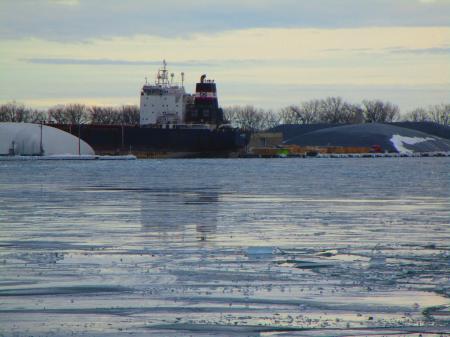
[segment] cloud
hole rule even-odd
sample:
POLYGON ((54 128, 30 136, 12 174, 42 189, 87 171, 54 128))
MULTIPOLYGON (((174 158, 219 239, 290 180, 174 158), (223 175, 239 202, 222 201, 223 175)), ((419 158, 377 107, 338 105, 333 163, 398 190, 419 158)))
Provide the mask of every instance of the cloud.
POLYGON ((183 39, 149 36, 137 36, 130 38, 95 39, 89 43, 48 41, 35 39, 11 41, 5 40, 0 43, 4 60, 9 59, 18 59, 35 64, 59 64, 72 65, 76 64, 93 65, 159 65, 164 57, 171 64, 183 66, 214 66, 233 67, 233 62, 240 63, 247 61, 246 66, 265 65, 261 62, 289 62, 293 60, 304 62, 323 62, 328 59, 341 57, 344 62, 346 57, 352 56, 354 62, 359 61, 354 57, 363 55, 395 53, 411 51, 417 53, 421 50, 440 55, 450 44, 450 27, 387 27, 385 28, 322 29, 251 29, 231 31, 214 34, 199 34, 183 39))
POLYGON ((33 1, 3 1, 1 5, 0 18, 0 37, 10 39, 32 37, 51 40, 65 41, 88 40, 98 38, 109 38, 117 36, 127 37, 139 35, 148 35, 184 38, 203 33, 219 33, 224 31, 257 28, 336 28, 406 26, 450 26, 450 4, 448 0, 424 4, 418 0, 373 0, 369 1, 353 0, 323 0, 319 1, 303 0, 192 0, 187 2, 183 0, 136 0, 132 1, 114 0, 105 1, 101 0, 35 0, 33 1))
MULTIPOLYGON (((21 60, 28 63, 36 64, 59 65, 83 65, 118 66, 145 66, 149 65, 158 67, 162 65, 162 61, 140 61, 113 59, 94 59, 72 58, 26 58, 21 60)), ((179 66, 187 67, 200 66, 211 66, 211 63, 200 62, 194 61, 187 61, 183 62, 172 62, 172 65, 179 66)))
POLYGON ((194 34, 188 38, 175 38, 146 35, 105 39, 93 39, 86 43, 75 41, 51 41, 40 39, 0 40, 2 55, 0 66, 0 100, 33 100, 33 102, 92 101, 103 104, 138 101, 138 91, 147 75, 150 81, 164 58, 168 61, 169 71, 176 73, 185 72, 185 83, 188 92, 193 92, 195 83, 201 74, 206 73, 218 83, 222 105, 243 103, 276 108, 310 98, 340 95, 356 101, 371 97, 391 100, 403 107, 415 106, 420 101, 433 103, 448 99, 450 68, 448 61, 448 49, 450 45, 450 27, 373 27, 367 28, 324 29, 291 28, 273 29, 265 28, 236 30, 217 33, 194 34))
POLYGON ((80 4, 80 0, 49 0, 49 3, 52 4, 67 6, 76 6, 80 4))
POLYGON ((450 47, 444 47, 422 48, 410 48, 392 47, 382 49, 366 48, 354 48, 350 49, 334 48, 326 49, 324 50, 331 53, 336 51, 336 53, 350 51, 356 53, 373 55, 374 54, 380 54, 384 53, 399 54, 435 55, 445 55, 450 54, 450 47))
POLYGON ((387 49, 388 51, 392 53, 405 54, 428 54, 433 55, 431 54, 438 55, 446 55, 450 54, 450 48, 441 48, 435 47, 437 48, 423 48, 419 49, 403 48, 391 48, 387 49))

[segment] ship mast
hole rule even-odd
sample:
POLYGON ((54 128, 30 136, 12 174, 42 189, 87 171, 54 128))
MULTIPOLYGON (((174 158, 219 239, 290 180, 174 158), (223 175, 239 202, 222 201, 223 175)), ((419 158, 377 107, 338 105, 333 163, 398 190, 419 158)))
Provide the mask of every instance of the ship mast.
POLYGON ((167 65, 165 60, 163 60, 163 68, 161 68, 158 70, 157 77, 155 84, 161 86, 168 86, 170 85, 169 81, 168 70, 166 69, 166 65, 167 65))

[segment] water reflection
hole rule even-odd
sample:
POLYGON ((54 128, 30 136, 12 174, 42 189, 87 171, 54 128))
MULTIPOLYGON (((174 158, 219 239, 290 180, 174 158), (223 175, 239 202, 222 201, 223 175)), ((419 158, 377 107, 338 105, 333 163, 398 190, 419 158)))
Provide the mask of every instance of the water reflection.
POLYGON ((135 335, 149 334, 155 336, 199 334, 255 336, 265 328, 270 335, 296 334, 290 329, 309 329, 317 335, 353 335, 364 330, 365 334, 385 335, 397 330, 408 336, 419 330, 424 334, 448 330, 449 286, 449 216, 448 159, 400 158, 393 160, 254 160, 144 161, 109 163, 104 162, 12 163, 0 172, 0 335, 116 335, 123 331, 135 335), (199 172, 195 179, 186 172, 199 172))
POLYGON ((166 242, 179 240, 186 241, 186 236, 190 235, 193 228, 196 232, 195 236, 197 241, 206 241, 216 233, 221 194, 219 190, 207 189, 189 189, 183 190, 158 191, 153 193, 139 193, 141 208, 141 222, 142 230, 150 235, 156 235, 166 242))

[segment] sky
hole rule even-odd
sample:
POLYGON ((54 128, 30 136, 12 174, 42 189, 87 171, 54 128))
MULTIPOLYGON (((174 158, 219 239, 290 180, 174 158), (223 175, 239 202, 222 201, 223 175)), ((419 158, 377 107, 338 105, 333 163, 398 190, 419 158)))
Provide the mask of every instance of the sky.
POLYGON ((450 0, 157 0, 0 0, 0 103, 17 101, 36 108, 46 108, 57 104, 78 103, 106 105, 139 104, 140 89, 146 78, 152 82, 164 58, 178 81, 180 72, 185 72, 185 85, 188 92, 193 92, 195 83, 203 73, 217 82, 221 106, 249 104, 268 109, 277 109, 311 99, 339 96, 352 103, 358 103, 365 99, 379 99, 396 103, 404 114, 417 107, 450 102, 450 0))

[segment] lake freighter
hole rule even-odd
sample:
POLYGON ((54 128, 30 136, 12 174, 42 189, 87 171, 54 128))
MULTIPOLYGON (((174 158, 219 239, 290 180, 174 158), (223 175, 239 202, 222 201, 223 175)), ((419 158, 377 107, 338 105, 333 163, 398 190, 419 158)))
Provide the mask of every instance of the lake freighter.
POLYGON ((91 124, 77 125, 55 124, 51 125, 79 137, 92 146, 97 154, 133 154, 139 157, 217 157, 230 156, 242 150, 249 141, 249 134, 233 127, 225 120, 223 112, 218 103, 216 85, 214 81, 206 79, 206 75, 201 75, 200 82, 196 84, 196 91, 194 95, 186 93, 184 87, 184 73, 181 73, 182 82, 180 86, 172 81, 175 74, 169 74, 164 60, 163 67, 158 70, 155 84, 144 83, 140 95, 140 125, 99 125, 91 124))

